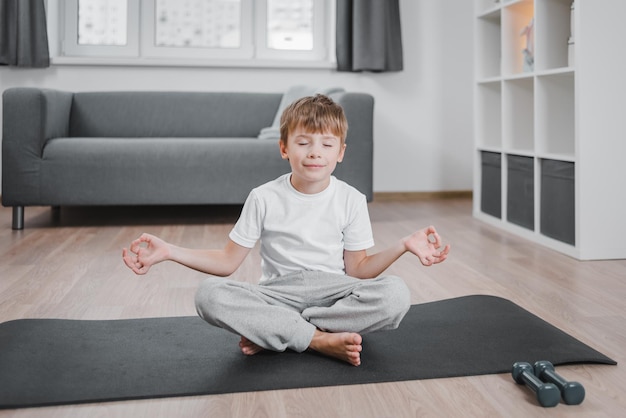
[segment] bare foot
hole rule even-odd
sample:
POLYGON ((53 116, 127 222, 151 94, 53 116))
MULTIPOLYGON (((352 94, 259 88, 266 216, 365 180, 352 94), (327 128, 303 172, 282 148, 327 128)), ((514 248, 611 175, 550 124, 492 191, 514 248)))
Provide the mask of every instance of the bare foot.
POLYGON ((346 332, 340 333, 330 333, 316 330, 309 348, 322 354, 336 358, 358 367, 361 363, 360 354, 362 350, 362 338, 359 334, 346 332))
POLYGON ((246 338, 242 336, 240 342, 239 341, 239 346, 241 350, 244 355, 253 355, 259 352, 264 350, 264 349, 246 338))

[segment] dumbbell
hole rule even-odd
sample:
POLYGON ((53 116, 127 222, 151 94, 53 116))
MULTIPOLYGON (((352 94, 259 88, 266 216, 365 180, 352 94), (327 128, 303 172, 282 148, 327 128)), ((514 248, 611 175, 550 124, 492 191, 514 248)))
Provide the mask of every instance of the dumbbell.
POLYGON ((551 383, 543 383, 534 373, 533 367, 528 362, 517 362, 513 364, 512 375, 515 382, 521 385, 524 384, 534 392, 540 405, 544 407, 554 407, 559 403, 561 394, 557 386, 551 383))
POLYGON ((566 380, 555 372, 553 364, 548 361, 539 361, 534 364, 534 374, 542 380, 556 385, 560 391, 563 401, 568 405, 578 405, 584 400, 585 394, 585 388, 578 382, 571 382, 566 380))

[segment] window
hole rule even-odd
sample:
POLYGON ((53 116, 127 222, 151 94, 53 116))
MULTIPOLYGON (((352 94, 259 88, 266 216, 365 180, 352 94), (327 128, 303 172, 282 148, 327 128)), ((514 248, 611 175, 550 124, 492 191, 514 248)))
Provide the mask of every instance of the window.
POLYGON ((152 58, 234 59, 249 59, 254 58, 251 26, 253 2, 245 0, 150 0, 142 2, 143 10, 141 17, 141 56, 152 58))
POLYGON ((139 2, 135 0, 70 0, 65 2, 65 33, 62 51, 64 55, 72 56, 99 57, 113 56, 118 57, 129 57, 138 56, 139 46, 139 39, 137 27, 131 23, 139 18, 139 2))
POLYGON ((330 61, 329 43, 332 38, 328 33, 330 26, 331 0, 67 0, 56 3, 62 10, 62 41, 58 56, 62 57, 123 58, 144 63, 182 61, 200 63, 224 61, 252 64, 286 61, 294 61, 314 63, 330 61))
POLYGON ((321 60, 325 58, 327 53, 324 43, 325 34, 323 1, 315 0, 267 0, 258 2, 261 8, 260 12, 256 14, 256 34, 255 39, 259 41, 256 49, 257 57, 262 58, 279 59, 284 56, 289 56, 293 58, 321 60))

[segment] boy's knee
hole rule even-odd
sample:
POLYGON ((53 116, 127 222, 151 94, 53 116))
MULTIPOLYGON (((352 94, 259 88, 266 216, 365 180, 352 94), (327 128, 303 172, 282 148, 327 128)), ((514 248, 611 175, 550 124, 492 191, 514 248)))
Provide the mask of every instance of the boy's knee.
POLYGON ((385 308, 387 311, 388 317, 395 320, 397 326, 410 308, 410 290, 402 279, 396 276, 387 276, 385 277, 387 289, 385 300, 386 301, 385 308))
POLYGON ((201 318, 208 322, 213 323, 215 313, 220 311, 219 306, 221 289, 224 285, 224 279, 218 278, 206 278, 199 286, 196 292, 195 301, 196 311, 201 318))

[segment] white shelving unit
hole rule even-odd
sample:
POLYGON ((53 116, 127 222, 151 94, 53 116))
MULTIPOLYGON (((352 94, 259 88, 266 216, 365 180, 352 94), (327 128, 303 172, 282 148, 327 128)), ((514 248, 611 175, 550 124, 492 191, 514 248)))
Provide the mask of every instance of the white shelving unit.
POLYGON ((623 104, 626 94, 626 56, 623 45, 626 40, 626 0, 551 0, 475 0, 475 136, 474 217, 581 260, 626 258, 626 108, 623 104), (525 66, 526 30, 531 22, 534 63, 525 66))

